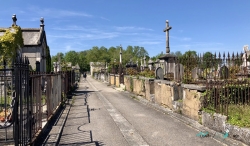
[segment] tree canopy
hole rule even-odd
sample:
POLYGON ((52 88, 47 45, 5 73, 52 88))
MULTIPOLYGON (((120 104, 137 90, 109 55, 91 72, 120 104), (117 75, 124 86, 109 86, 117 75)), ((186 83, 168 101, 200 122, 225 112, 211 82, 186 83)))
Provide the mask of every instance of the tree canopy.
MULTIPOLYGON (((119 46, 107 48, 103 46, 100 47, 94 46, 91 49, 78 52, 74 51, 70 51, 65 53, 66 54, 61 53, 61 52, 56 55, 51 57, 51 63, 60 61, 58 56, 60 56, 60 60, 62 68, 64 66, 66 62, 71 62, 73 66, 74 65, 78 64, 80 66, 80 70, 83 71, 88 71, 90 68, 89 63, 92 62, 104 62, 110 65, 115 64, 119 64, 120 56, 120 51, 121 47, 119 46)), ((127 48, 126 49, 122 48, 122 65, 124 65, 130 61, 131 60, 134 62, 138 61, 139 64, 141 59, 145 56, 148 61, 148 52, 143 48, 145 47, 135 46, 127 46, 127 48)))

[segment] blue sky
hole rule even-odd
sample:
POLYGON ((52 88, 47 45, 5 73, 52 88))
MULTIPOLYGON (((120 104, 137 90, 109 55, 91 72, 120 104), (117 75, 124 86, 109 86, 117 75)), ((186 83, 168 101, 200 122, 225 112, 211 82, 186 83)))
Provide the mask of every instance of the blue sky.
POLYGON ((6 0, 1 2, 0 17, 0 27, 9 27, 12 23, 12 14, 17 14, 17 25, 26 28, 36 28, 40 26, 40 18, 44 16, 47 41, 51 51, 51 55, 55 55, 59 52, 67 52, 71 50, 78 51, 88 50, 95 46, 99 47, 104 46, 108 48, 112 46, 118 46, 121 44, 125 49, 128 45, 145 47, 151 57, 165 51, 166 43, 166 36, 163 30, 165 27, 165 21, 169 19, 169 23, 172 28, 170 31, 170 52, 180 51, 183 53, 189 50, 193 50, 199 53, 208 52, 241 52, 244 45, 250 44, 250 0, 167 0, 59 0, 44 0, 40 1, 30 0, 6 0))

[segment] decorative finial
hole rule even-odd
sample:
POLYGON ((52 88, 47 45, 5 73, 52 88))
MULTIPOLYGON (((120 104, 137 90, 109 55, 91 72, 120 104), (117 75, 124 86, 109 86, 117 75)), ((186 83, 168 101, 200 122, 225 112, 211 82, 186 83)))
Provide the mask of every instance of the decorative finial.
POLYGON ((44 26, 44 19, 45 18, 41 17, 40 22, 41 22, 40 27, 44 28, 45 24, 44 26))
POLYGON ((13 26, 16 26, 16 20, 17 22, 16 14, 13 14, 12 18, 13 22, 13 26))

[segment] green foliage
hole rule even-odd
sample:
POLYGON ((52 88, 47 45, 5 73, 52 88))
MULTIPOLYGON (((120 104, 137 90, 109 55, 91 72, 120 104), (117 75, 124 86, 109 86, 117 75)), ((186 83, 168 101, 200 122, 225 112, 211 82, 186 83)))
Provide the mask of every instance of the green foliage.
POLYGON ((138 74, 141 76, 142 76, 150 78, 155 78, 155 72, 151 70, 147 69, 146 69, 138 74))
POLYGON ((151 57, 152 62, 153 61, 156 61, 159 57, 163 56, 163 52, 161 52, 161 53, 155 56, 151 57))
POLYGON ((171 52, 171 54, 177 56, 177 57, 181 57, 182 55, 183 54, 179 51, 175 51, 177 52, 171 52))
POLYGON ((7 63, 10 64, 15 57, 18 50, 18 49, 23 47, 23 41, 21 28, 18 26, 13 26, 6 30, 2 30, 5 32, 3 36, 0 36, 0 56, 2 56, 0 62, 3 62, 3 60, 7 60, 7 63))
POLYGON ((73 67, 74 66, 79 62, 79 60, 78 53, 74 51, 70 51, 66 53, 65 54, 64 58, 66 62, 71 62, 73 67))
MULTIPOLYGON (((62 69, 63 69, 67 62, 72 62, 72 66, 78 63, 82 72, 90 70, 90 62, 104 62, 108 64, 109 70, 114 66, 117 67, 119 66, 120 48, 120 46, 112 47, 111 46, 108 50, 106 47, 99 47, 95 46, 91 48, 91 49, 79 52, 71 51, 65 53, 65 55, 61 53, 59 53, 55 56, 51 56, 51 62, 57 62, 58 60, 58 55, 60 56, 62 69)), ((142 57, 146 56, 147 60, 149 59, 147 51, 142 47, 137 46, 131 47, 133 46, 129 46, 124 50, 123 48, 122 53, 122 66, 123 66, 130 61, 130 59, 134 62, 138 61, 140 64, 140 61, 139 61, 142 57)))
POLYGON ((228 120, 227 122, 233 125, 236 125, 242 127, 246 127, 250 128, 250 106, 244 105, 234 105, 230 104, 228 108, 228 112, 229 112, 228 116, 228 120))
POLYGON ((130 77, 130 89, 132 93, 133 91, 133 79, 134 78, 130 77))
POLYGON ((64 54, 60 52, 58 53, 57 54, 57 55, 51 57, 51 71, 54 71, 53 64, 55 62, 59 62, 60 59, 61 64, 60 64, 62 68, 63 71, 67 70, 65 69, 66 65, 65 59, 64 58, 64 54))
POLYGON ((213 88, 204 92, 202 95, 204 98, 202 102, 203 106, 202 110, 206 112, 211 114, 216 113, 226 114, 228 117, 228 122, 231 124, 236 125, 242 127, 250 127, 250 105, 247 105, 248 101, 246 97, 249 97, 249 92, 250 88, 248 84, 242 82, 242 83, 236 82, 238 83, 230 82, 232 83, 222 86, 224 87, 218 88, 213 88), (228 105, 228 110, 227 108, 228 105))
POLYGON ((137 70, 136 70, 132 68, 127 68, 127 70, 126 70, 128 75, 134 76, 138 74, 137 70))
POLYGON ((184 69, 183 83, 192 83, 192 79, 191 72, 192 74, 192 69, 198 66, 198 60, 197 56, 198 58, 196 51, 189 51, 185 52, 182 56, 178 57, 179 62, 183 65, 184 69))

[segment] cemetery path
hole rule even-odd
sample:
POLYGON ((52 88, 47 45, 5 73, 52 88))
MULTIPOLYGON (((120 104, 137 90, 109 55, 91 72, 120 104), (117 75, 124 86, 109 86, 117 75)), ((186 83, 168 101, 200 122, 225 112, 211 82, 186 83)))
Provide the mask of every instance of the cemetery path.
POLYGON ((73 104, 71 108, 60 138, 59 145, 93 145, 100 146, 98 145, 116 146, 139 145, 162 146, 209 146, 213 145, 215 146, 224 145, 224 144, 209 137, 202 138, 195 136, 199 131, 168 115, 156 110, 137 101, 130 93, 123 91, 118 91, 104 83, 95 80, 88 76, 86 81, 81 80, 79 84, 79 88, 76 92, 73 100, 73 104))

